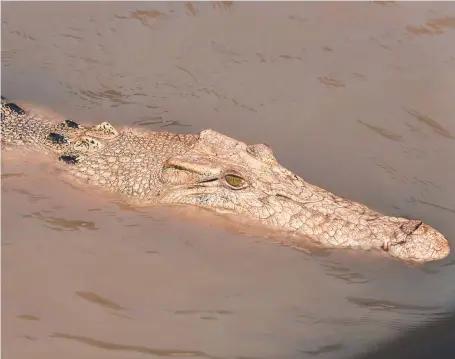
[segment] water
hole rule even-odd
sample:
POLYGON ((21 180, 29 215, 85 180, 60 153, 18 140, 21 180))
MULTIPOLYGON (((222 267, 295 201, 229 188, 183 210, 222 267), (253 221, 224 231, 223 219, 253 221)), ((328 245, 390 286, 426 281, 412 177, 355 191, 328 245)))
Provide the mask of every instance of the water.
MULTIPOLYGON (((208 127, 248 143, 267 142, 281 163, 314 184, 388 214, 419 218, 441 231, 455 247, 455 165, 455 102, 455 47, 455 5, 451 3, 256 3, 60 2, 38 3, 2 2, 2 94, 14 100, 35 103, 80 122, 140 126, 148 129, 195 133, 208 127)), ((202 358, 349 358, 424 322, 439 322, 455 307, 455 254, 442 261, 414 267, 371 253, 342 250, 303 253, 268 242, 258 235, 245 236, 209 222, 185 220, 162 209, 135 209, 62 179, 49 162, 37 156, 27 157, 2 153, 2 274, 3 353, 6 358, 141 358, 179 356, 202 358)))

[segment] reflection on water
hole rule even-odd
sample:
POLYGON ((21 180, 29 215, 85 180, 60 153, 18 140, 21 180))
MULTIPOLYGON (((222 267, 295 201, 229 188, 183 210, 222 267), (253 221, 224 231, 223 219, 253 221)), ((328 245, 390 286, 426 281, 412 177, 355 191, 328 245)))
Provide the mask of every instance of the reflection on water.
POLYGON ((26 320, 37 321, 41 319, 33 315, 23 314, 24 315, 19 315, 16 317, 22 319, 26 320))
POLYGON ((352 357, 359 359, 367 358, 369 359, 384 358, 396 359, 403 358, 417 358, 421 359, 442 358, 453 358, 455 351, 453 343, 454 336, 455 312, 451 312, 450 314, 440 318, 436 321, 427 323, 416 328, 402 332, 400 335, 391 340, 385 341, 358 355, 352 357))
POLYGON ((321 354, 337 351, 341 349, 343 345, 339 344, 333 344, 331 345, 325 345, 320 348, 316 349, 318 350, 306 351, 302 350, 301 352, 313 356, 318 356, 321 354))
POLYGON ((408 111, 408 113, 420 122, 425 124, 433 129, 434 133, 450 139, 455 139, 450 133, 450 132, 443 127, 437 122, 429 117, 418 112, 414 110, 412 110, 408 111))
POLYGON ((88 301, 111 309, 120 310, 124 309, 123 307, 116 303, 108 299, 102 297, 93 292, 77 291, 76 294, 77 295, 82 298, 88 301))
MULTIPOLYGON (((454 246, 455 193, 454 138, 455 47, 455 5, 447 2, 400 3, 390 1, 357 3, 151 2, 104 2, 2 3, 2 94, 12 99, 39 104, 75 121, 94 123, 105 121, 149 129, 196 133, 207 127, 250 143, 269 142, 280 162, 312 183, 391 215, 419 218, 442 231, 454 246)), ((350 358, 425 322, 438 324, 453 309, 455 266, 455 250, 447 260, 412 267, 375 253, 307 248, 303 252, 280 246, 280 234, 251 229, 244 224, 191 209, 135 208, 72 182, 38 156, 3 152, 2 157, 2 275, 3 355, 9 358, 87 358, 188 356, 198 358, 350 358)))
POLYGON ((38 212, 34 212, 34 213, 21 216, 24 218, 36 218, 42 220, 47 228, 58 231, 71 230, 78 230, 84 228, 91 230, 96 230, 97 228, 93 222, 82 221, 78 220, 68 220, 64 218, 54 217, 50 216, 46 216, 38 212))
POLYGON ((401 135, 398 135, 391 132, 387 130, 380 127, 371 125, 359 120, 358 122, 364 125, 368 128, 372 130, 381 136, 390 140, 396 141, 400 141, 402 137, 401 135))
POLYGON ((156 356, 165 357, 192 357, 216 359, 220 357, 211 356, 203 352, 199 351, 191 351, 172 349, 158 349, 141 346, 129 345, 125 345, 114 343, 102 341, 82 336, 71 335, 62 333, 55 333, 50 337, 55 338, 60 338, 72 340, 95 347, 105 349, 119 351, 127 351, 134 352, 156 356))

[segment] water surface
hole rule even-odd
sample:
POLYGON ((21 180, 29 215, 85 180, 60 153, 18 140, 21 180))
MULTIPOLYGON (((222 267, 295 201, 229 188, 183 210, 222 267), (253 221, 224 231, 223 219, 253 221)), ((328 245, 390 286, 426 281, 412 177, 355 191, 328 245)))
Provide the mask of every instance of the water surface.
MULTIPOLYGON (((211 128, 248 143, 267 142, 281 163, 310 182, 388 214, 419 218, 441 231, 455 247, 455 165, 455 101, 455 5, 451 3, 258 3, 58 2, 46 3, 2 2, 2 93, 11 99, 35 103, 80 122, 97 123, 107 120, 114 124, 190 133, 211 128)), ((442 261, 415 268, 371 253, 337 250, 307 254, 269 243, 259 236, 246 236, 206 221, 192 221, 171 215, 167 210, 131 208, 62 179, 51 163, 37 156, 2 155, 2 285, 3 355, 8 358, 135 358, 168 357, 221 358, 348 358, 425 322, 438 322, 454 308, 455 254, 442 261)))

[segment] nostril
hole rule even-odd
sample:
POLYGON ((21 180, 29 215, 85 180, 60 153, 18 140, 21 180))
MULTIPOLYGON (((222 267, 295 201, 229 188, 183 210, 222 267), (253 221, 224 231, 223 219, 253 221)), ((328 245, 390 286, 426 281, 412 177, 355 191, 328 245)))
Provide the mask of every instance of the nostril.
POLYGON ((420 227, 423 223, 422 221, 418 220, 410 220, 406 222, 400 227, 402 229, 405 234, 410 235, 420 227))

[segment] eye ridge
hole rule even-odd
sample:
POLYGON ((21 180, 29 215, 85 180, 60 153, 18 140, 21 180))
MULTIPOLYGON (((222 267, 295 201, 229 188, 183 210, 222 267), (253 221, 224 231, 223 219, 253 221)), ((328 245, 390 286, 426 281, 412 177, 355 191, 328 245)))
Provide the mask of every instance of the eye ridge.
POLYGON ((231 174, 226 174, 224 177, 227 183, 228 184, 233 187, 235 188, 239 188, 243 186, 244 185, 246 181, 241 177, 237 175, 231 174))

